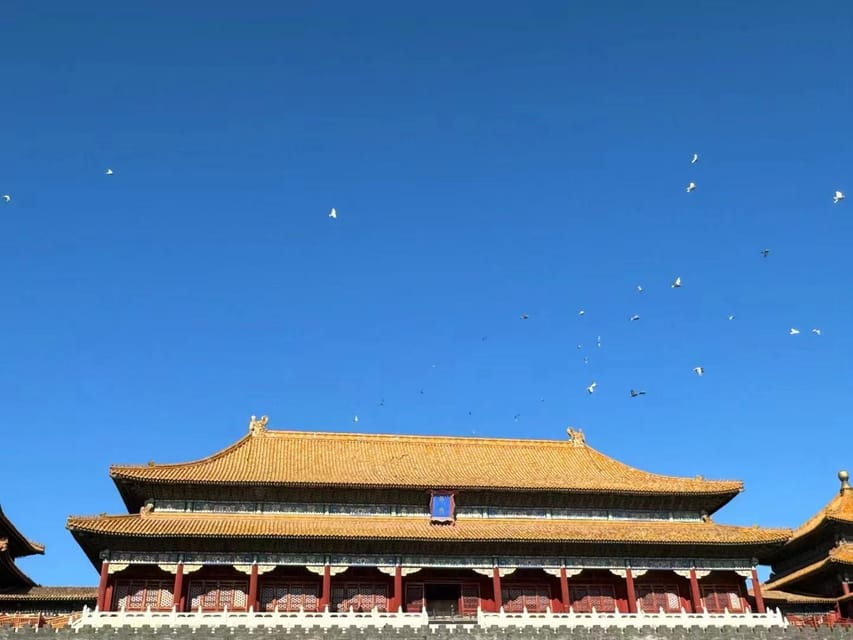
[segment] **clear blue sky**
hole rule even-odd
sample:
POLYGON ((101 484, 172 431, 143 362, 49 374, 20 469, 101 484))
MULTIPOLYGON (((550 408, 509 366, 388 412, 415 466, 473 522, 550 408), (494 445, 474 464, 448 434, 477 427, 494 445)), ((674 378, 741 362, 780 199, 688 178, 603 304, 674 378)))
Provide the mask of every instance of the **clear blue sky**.
POLYGON ((743 479, 747 490, 716 516, 719 522, 794 527, 832 498, 839 468, 853 468, 849 437, 853 418, 853 156, 851 66, 853 59, 853 5, 841 1, 693 2, 254 2, 111 3, 8 0, 0 18, 0 192, 13 195, 0 209, 0 275, 4 300, 0 321, 0 504, 27 536, 47 544, 47 556, 20 562, 42 584, 94 584, 98 576, 64 527, 66 515, 123 511, 107 469, 111 463, 188 460, 210 454, 244 435, 249 414, 269 414, 271 428, 562 438, 568 425, 583 428, 591 446, 635 466, 660 473, 743 479), (850 192, 850 200, 832 205, 835 189, 850 192))

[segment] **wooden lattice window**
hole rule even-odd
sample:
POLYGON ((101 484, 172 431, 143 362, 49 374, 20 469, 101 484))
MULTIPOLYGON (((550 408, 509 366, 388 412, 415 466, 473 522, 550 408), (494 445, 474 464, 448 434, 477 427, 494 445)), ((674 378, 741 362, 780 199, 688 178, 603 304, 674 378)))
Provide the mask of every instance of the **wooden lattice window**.
POLYGON ((682 606, 678 586, 673 584, 642 584, 636 586, 636 593, 639 600, 642 611, 649 613, 658 613, 662 608, 664 612, 672 613, 680 611, 682 606))
POLYGON ((138 580, 131 581, 117 581, 115 589, 114 608, 118 610, 123 609, 130 611, 143 611, 149 608, 153 610, 170 610, 173 604, 173 598, 172 591, 174 586, 172 581, 138 580))
POLYGON ((591 612, 594 607, 597 612, 615 612, 616 610, 614 586, 605 584, 574 584, 570 586, 570 594, 571 606, 575 612, 582 612, 586 613, 591 612))
POLYGON ((336 585, 332 588, 331 597, 331 609, 338 611, 349 611, 351 607, 355 612, 363 612, 370 611, 374 608, 380 611, 387 611, 387 586, 373 583, 345 583, 336 585))
POLYGON ((479 585, 473 583, 471 584, 463 584, 461 588, 461 614, 475 614, 480 606, 480 602, 479 585))
POLYGON ((550 605, 550 588, 546 585, 529 585, 510 585, 506 586, 501 589, 501 600, 504 611, 513 613, 521 612, 525 609, 529 612, 545 612, 550 605))
POLYGON ((706 585, 701 585, 701 593, 703 606, 709 612, 721 613, 725 610, 732 612, 741 612, 744 610, 742 601, 737 587, 730 585, 708 584, 706 585))
POLYGON ((277 607, 278 611, 297 611, 301 608, 305 611, 317 611, 319 600, 319 585, 310 583, 264 583, 261 588, 261 610, 274 611, 277 607))
POLYGON ((196 610, 200 605, 203 610, 224 610, 227 606, 228 610, 246 610, 248 598, 248 583, 244 581, 226 581, 205 580, 201 581, 192 581, 189 586, 190 608, 196 610))

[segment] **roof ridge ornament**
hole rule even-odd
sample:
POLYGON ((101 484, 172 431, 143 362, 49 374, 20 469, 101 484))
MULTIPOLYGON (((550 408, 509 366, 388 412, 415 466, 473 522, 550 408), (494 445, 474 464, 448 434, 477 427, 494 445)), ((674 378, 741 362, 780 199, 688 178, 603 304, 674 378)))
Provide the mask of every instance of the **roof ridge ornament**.
POLYGON ((841 484, 840 489, 840 494, 844 495, 844 493, 853 489, 849 482, 849 473, 845 470, 840 470, 837 475, 839 480, 841 484))
POLYGON ((249 423, 249 434, 256 434, 267 431, 266 426, 268 422, 269 418, 265 415, 258 420, 255 415, 251 415, 249 423))
POLYGON ((585 446, 585 437, 583 433, 582 429, 575 429, 570 426, 566 430, 571 442, 575 446, 585 446))

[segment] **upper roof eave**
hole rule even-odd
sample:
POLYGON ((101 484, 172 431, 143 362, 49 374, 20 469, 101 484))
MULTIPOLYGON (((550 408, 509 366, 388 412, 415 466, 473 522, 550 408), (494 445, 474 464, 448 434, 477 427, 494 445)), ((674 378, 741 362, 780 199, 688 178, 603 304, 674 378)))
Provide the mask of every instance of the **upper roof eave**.
POLYGON ((263 485, 267 486, 372 488, 390 486, 415 489, 446 488, 515 491, 551 491, 581 493, 610 493, 671 496, 693 495, 725 498, 716 509, 743 490, 743 482, 667 476, 641 471, 600 453, 582 442, 493 438, 288 431, 268 431, 264 429, 246 435, 234 443, 210 456, 192 462, 142 465, 111 465, 109 474, 117 483, 224 485, 263 485))

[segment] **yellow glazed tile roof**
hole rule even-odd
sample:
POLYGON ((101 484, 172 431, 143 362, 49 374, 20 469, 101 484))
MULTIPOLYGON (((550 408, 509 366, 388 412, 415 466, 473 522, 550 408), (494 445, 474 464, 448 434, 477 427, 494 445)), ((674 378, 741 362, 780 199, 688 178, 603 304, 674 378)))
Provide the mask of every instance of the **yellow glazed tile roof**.
POLYGON ((843 489, 820 511, 794 531, 791 541, 793 543, 803 537, 815 530, 825 522, 830 521, 853 523, 853 490, 849 489, 843 489))
MULTIPOLYGON (((762 587, 762 596, 765 601, 807 604, 831 604, 836 602, 836 598, 819 597, 786 592, 778 590, 767 590, 762 587)), ((749 588, 749 594, 754 596, 753 590, 749 588)))
POLYGON ((711 523, 585 520, 477 519, 459 521, 454 525, 431 525, 426 517, 407 517, 266 515, 175 513, 154 513, 108 516, 70 516, 66 527, 73 532, 86 532, 112 536, 144 537, 287 538, 487 541, 554 541, 563 542, 705 544, 727 545, 781 543, 789 537, 790 530, 730 526, 711 523))
POLYGON ((76 601, 95 600, 97 596, 97 587, 47 587, 35 586, 25 590, 20 590, 0 591, 0 601, 7 601, 11 600, 15 601, 30 600, 42 601, 55 600, 72 600, 76 601))
POLYGON ((794 583, 800 579, 809 575, 817 572, 832 563, 841 564, 849 564, 853 565, 853 544, 847 543, 843 543, 830 550, 827 557, 783 576, 775 580, 766 583, 766 589, 776 590, 780 587, 794 583))
POLYGON ((110 472, 113 479, 165 483, 199 483, 360 486, 365 487, 390 486, 416 488, 484 488, 624 493, 734 495, 742 489, 742 482, 665 476, 638 470, 611 458, 586 445, 580 438, 563 441, 402 435, 377 435, 317 432, 275 431, 254 427, 250 433, 222 451, 201 460, 185 463, 111 466, 110 472))

